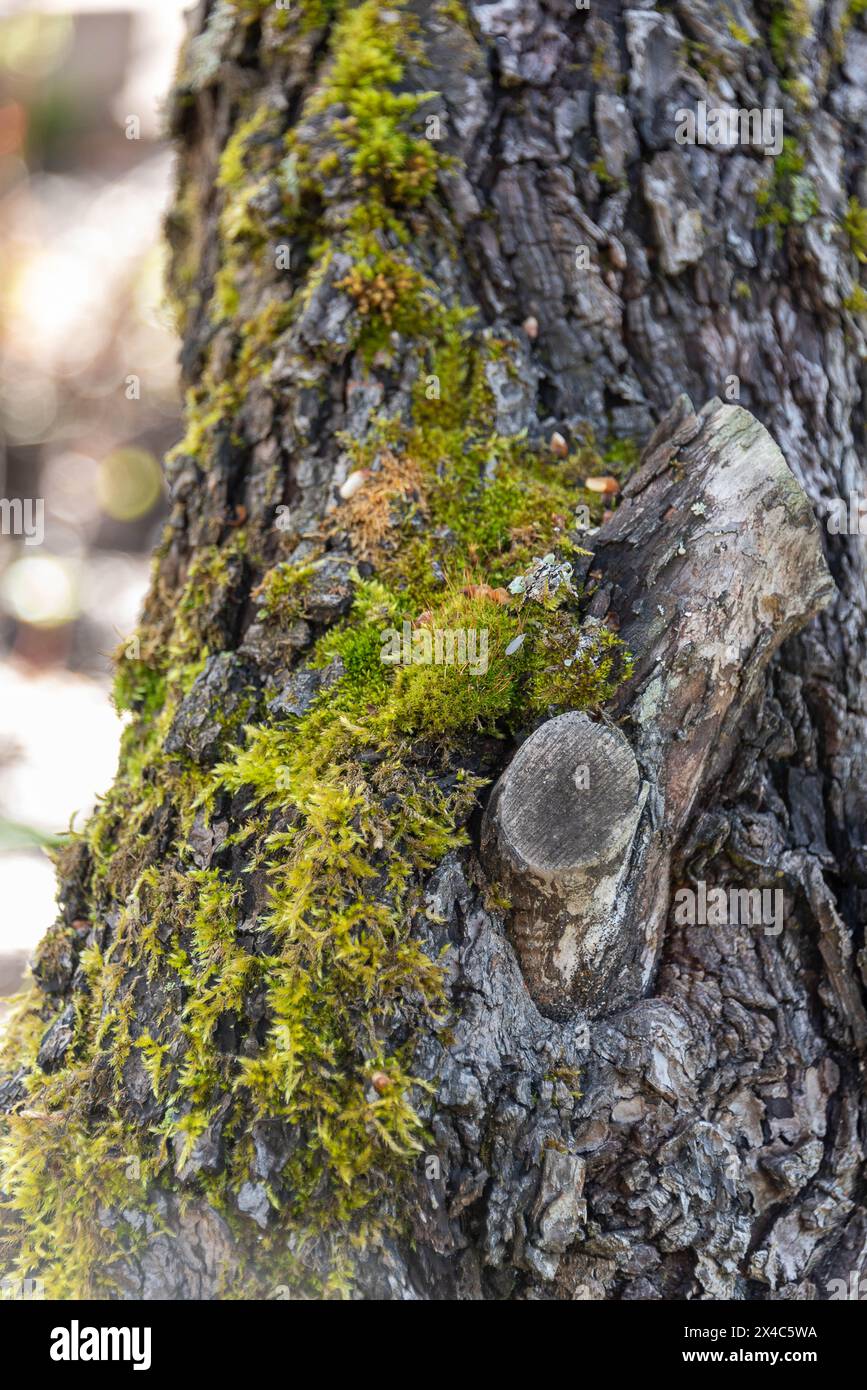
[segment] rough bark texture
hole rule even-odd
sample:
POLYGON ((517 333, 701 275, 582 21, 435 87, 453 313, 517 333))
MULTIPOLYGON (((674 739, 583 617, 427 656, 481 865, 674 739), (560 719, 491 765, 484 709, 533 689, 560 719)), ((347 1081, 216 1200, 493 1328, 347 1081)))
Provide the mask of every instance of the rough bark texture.
MULTIPOLYGON (((24 1164, 62 1114, 76 1143, 118 1111, 127 1130, 164 1136, 145 1201, 107 1197, 99 1210, 118 1288, 129 1296, 202 1297, 240 1290, 398 1298, 817 1298, 867 1261, 864 1197, 865 899, 865 566, 861 536, 829 535, 815 524, 832 499, 862 490, 864 316, 858 266, 865 258, 867 35, 856 5, 675 2, 665 9, 558 0, 362 8, 391 53, 397 31, 415 36, 378 86, 427 95, 396 118, 419 134, 436 114, 444 136, 430 165, 419 145, 361 144, 364 119, 332 74, 347 35, 326 0, 291 11, 222 2, 196 11, 172 115, 180 156, 171 284, 182 311, 192 430, 168 464, 174 509, 143 620, 135 708, 143 731, 168 723, 95 835, 66 855, 60 928, 42 954, 30 1024, 42 1080, 26 1096, 23 1065, 1 1091, 24 1164), (259 839, 246 840, 253 770, 221 773, 242 728, 300 718, 346 688, 347 650, 311 666, 303 654, 349 611, 360 579, 396 566, 389 531, 406 547, 425 527, 425 493, 396 434, 414 419, 447 309, 476 308, 471 328, 499 458, 516 436, 543 455, 554 430, 580 460, 590 437, 648 446, 618 505, 576 564, 586 632, 620 630, 636 669, 612 700, 529 702, 521 718, 462 728, 460 741, 410 725, 399 767, 446 797, 470 777, 477 790, 449 822, 467 829, 397 881, 385 878, 382 833, 364 844, 383 904, 406 904, 409 938, 432 961, 444 946, 445 1000, 427 1007, 424 966, 358 1037, 357 1148, 390 1127, 389 1094, 408 1095, 428 1137, 394 1118, 383 1160, 364 1166, 365 1208, 328 1194, 357 1160, 326 1139, 333 1114, 294 1120, 289 1091, 255 1102, 219 1081, 269 1052, 281 940, 268 910, 277 860, 317 818, 272 781, 259 839), (265 964, 206 1025, 220 1064, 184 1090, 196 1047, 180 1026, 226 979, 200 918, 224 924, 225 903, 148 892, 171 869, 189 882, 214 871, 239 886, 225 930, 265 964), (707 104, 784 109, 788 144, 776 163, 756 150, 676 144, 676 110, 707 104), (783 931, 678 924, 670 908, 676 888, 783 889, 783 931), (132 1045, 101 1068, 98 1017, 110 969, 132 1045), (357 526, 358 499, 393 463, 404 466, 379 530, 357 526), (273 622, 275 566, 311 561, 303 603, 273 622), (75 1103, 58 1087, 76 1049, 87 1074, 75 1103), (375 200, 400 211, 358 231, 353 210, 375 200), (300 1191, 299 1147, 332 1155, 300 1191), (252 1277, 259 1233, 270 1245, 267 1275, 252 1277), (184 1104, 199 1117, 181 1144, 184 1104)), ((542 527, 519 564, 496 569, 492 590, 521 569, 530 588, 555 543, 542 527)), ((364 751, 383 807, 411 793, 364 751)), ((343 840, 323 872, 351 873, 356 842, 343 840)), ((441 535, 429 564, 460 586, 441 535)), ((62 1191, 70 1153, 57 1145, 48 1180, 62 1191)), ((100 1158, 122 1163, 125 1143, 106 1128, 100 1158)), ((291 958, 323 992, 326 974, 291 958)), ((103 1277, 82 1260, 81 1284, 103 1277)))

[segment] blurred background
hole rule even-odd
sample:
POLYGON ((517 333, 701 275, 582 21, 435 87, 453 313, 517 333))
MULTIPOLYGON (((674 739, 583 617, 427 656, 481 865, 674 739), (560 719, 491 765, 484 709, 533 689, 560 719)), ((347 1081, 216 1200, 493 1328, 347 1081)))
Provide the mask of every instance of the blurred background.
POLYGON ((180 435, 175 332, 163 298, 161 221, 171 191, 172 155, 163 137, 162 111, 179 49, 187 0, 0 0, 0 1001, 19 988, 28 957, 54 916, 54 874, 46 850, 72 824, 79 826, 113 778, 121 725, 110 701, 111 654, 135 624, 165 510, 160 459, 180 435))

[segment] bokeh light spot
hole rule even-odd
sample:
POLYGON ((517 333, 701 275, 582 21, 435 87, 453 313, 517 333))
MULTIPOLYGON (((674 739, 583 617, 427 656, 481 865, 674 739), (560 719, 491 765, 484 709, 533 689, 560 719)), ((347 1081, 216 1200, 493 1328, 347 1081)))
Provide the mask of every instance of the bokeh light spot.
POLYGON ((41 554, 31 556, 25 555, 13 562, 3 575, 0 593, 5 607, 18 621, 39 627, 57 627, 72 621, 78 614, 78 601, 74 570, 71 565, 55 556, 41 554))
POLYGON ((152 452, 137 448, 123 448, 111 452, 100 465, 97 483, 97 491, 101 507, 106 514, 116 520, 132 521, 144 516, 154 507, 160 498, 162 487, 162 474, 158 463, 152 452))

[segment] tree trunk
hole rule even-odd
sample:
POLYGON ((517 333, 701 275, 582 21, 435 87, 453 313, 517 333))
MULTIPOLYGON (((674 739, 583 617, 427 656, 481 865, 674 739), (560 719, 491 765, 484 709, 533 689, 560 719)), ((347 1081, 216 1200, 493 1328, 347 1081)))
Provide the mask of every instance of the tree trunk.
POLYGON ((867 1261, 863 1157, 865 1016, 865 572, 861 537, 818 525, 832 502, 863 491, 863 400, 867 31, 860 4, 793 1, 675 0, 665 12, 603 0, 334 5, 333 0, 219 0, 194 13, 170 114, 180 153, 169 288, 182 326, 188 433, 166 463, 173 508, 138 634, 118 655, 118 702, 131 711, 116 783, 85 834, 62 853, 60 918, 38 951, 35 984, 6 1043, 2 1144, 6 1264, 64 1296, 696 1299, 820 1298, 867 1261), (775 155, 742 141, 678 140, 684 113, 708 108, 781 110, 786 139, 775 155))

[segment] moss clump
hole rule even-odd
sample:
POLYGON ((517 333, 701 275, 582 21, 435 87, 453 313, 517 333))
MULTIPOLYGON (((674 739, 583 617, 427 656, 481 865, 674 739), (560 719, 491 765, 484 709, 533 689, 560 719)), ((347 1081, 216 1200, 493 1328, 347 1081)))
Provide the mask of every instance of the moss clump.
MULTIPOLYGON (((135 1255, 145 1242, 144 1225, 119 1217, 109 1226, 96 1220, 96 1211, 129 1211, 133 1203, 146 1200, 148 1167, 131 1154, 129 1128, 118 1114, 107 1120, 96 1130, 70 1113, 71 1090, 51 1091, 47 1085, 40 1088, 40 1110, 6 1117, 0 1137, 0 1157, 6 1206, 15 1216, 7 1226, 5 1244, 11 1256, 3 1264, 9 1276, 27 1278, 37 1269, 46 1277, 46 1292, 54 1299, 78 1299, 85 1296, 104 1297, 116 1288, 111 1272, 121 1259, 135 1255)), ((160 1232, 160 1213, 154 1209, 149 1213, 152 1232, 160 1232)))
POLYGON ((271 0, 227 0, 230 7, 236 11, 246 23, 266 19, 280 29, 288 27, 294 20, 299 19, 302 32, 325 27, 333 16, 338 7, 338 0, 293 0, 280 8, 271 0))
POLYGON ((867 264, 867 208, 861 205, 858 199, 853 195, 849 200, 843 219, 843 226, 849 241, 850 247, 857 260, 863 264, 867 264))
POLYGON ((206 462, 209 446, 217 430, 221 427, 230 428, 237 404, 237 398, 233 389, 228 383, 216 384, 206 375, 200 387, 189 388, 185 401, 186 430, 183 438, 167 455, 167 466, 187 457, 206 462))
POLYGON ((152 721, 166 703, 166 683, 164 674, 147 663, 137 658, 121 655, 117 658, 113 694, 114 703, 119 713, 128 711, 138 713, 144 720, 152 721))
POLYGON ((284 624, 304 616, 304 598, 315 570, 313 564, 294 564, 283 562, 269 570, 262 582, 254 591, 253 597, 258 601, 258 620, 265 621, 279 616, 284 624))
MULTIPOLYGON (((617 637, 606 629, 580 628, 573 615, 528 605, 523 611, 489 596, 478 597, 460 594, 427 615, 409 639, 414 663, 400 666, 387 714, 393 728, 401 732, 446 736, 470 729, 496 733, 526 721, 532 715, 564 708, 598 707, 632 671, 629 659, 617 637)), ((409 634, 401 633, 405 649, 409 634)))
POLYGON ((633 666, 632 659, 615 633, 603 624, 585 623, 577 632, 574 624, 561 618, 559 622, 546 624, 538 666, 534 672, 530 698, 534 707, 540 710, 549 710, 597 707, 612 698, 618 688, 632 675, 633 666))
POLYGON ((239 278, 250 258, 261 256, 267 241, 267 232, 254 206, 254 198, 266 188, 270 177, 274 174, 280 130, 275 121, 275 113, 266 105, 257 107, 247 120, 240 124, 229 139, 221 156, 217 185, 224 199, 219 225, 223 262, 216 276, 211 314, 216 322, 234 319, 240 308, 239 278))
POLYGON ((729 16, 727 19, 727 27, 730 34, 735 41, 745 46, 750 46, 753 41, 753 37, 749 31, 729 16))
POLYGON ((502 722, 514 717, 523 660, 506 658, 505 652, 517 633, 516 620, 492 597, 475 598, 458 592, 423 617, 410 635, 405 629, 393 636, 390 650, 404 662, 408 635, 411 664, 397 666, 393 692, 385 718, 396 731, 440 737, 475 728, 494 732, 502 722))
POLYGON ((356 469, 355 480, 359 485, 358 490, 333 519, 332 526, 336 534, 347 532, 352 536, 353 552, 360 560, 381 565, 389 554, 394 554, 407 528, 426 521, 429 517, 424 478, 420 467, 412 458, 399 456, 385 447, 375 458, 370 468, 356 469))
POLYGON ((623 176, 619 177, 611 173, 605 161, 604 154, 600 154, 589 166, 590 171, 604 188, 614 189, 628 186, 628 182, 623 176))
POLYGON ((812 37, 813 31, 809 7, 806 0, 777 0, 773 9, 770 22, 769 37, 771 52, 779 70, 787 74, 797 63, 797 55, 802 45, 812 37))
POLYGON ((609 46, 603 39, 595 44, 591 58, 590 71, 593 82, 604 89, 615 89, 621 81, 621 76, 611 62, 611 55, 609 46))
POLYGON ((419 313, 419 299, 425 287, 424 279, 404 257, 382 250, 373 237, 367 237, 363 249, 356 240, 351 244, 355 259, 352 268, 344 278, 337 282, 336 288, 346 290, 353 298, 363 321, 363 329, 356 342, 369 362, 388 343, 391 330, 410 334, 417 325, 419 313))
POLYGON ((415 207, 432 193, 441 160, 429 141, 407 130, 407 122, 436 93, 428 92, 394 92, 391 88, 402 80, 406 59, 422 56, 416 37, 417 22, 401 1, 386 12, 373 0, 368 0, 343 14, 335 38, 335 58, 328 80, 313 110, 343 105, 349 114, 335 121, 332 130, 349 151, 352 175, 369 190, 376 189, 383 205, 391 207, 415 207))
POLYGON ((180 693, 185 693, 209 654, 226 646, 226 610, 232 605, 233 591, 238 589, 241 578, 246 537, 241 529, 224 545, 204 547, 195 554, 177 604, 171 639, 166 648, 164 658, 166 669, 179 684, 180 693))
POLYGON ((439 0, 434 8, 439 15, 446 19, 450 19, 453 23, 469 30, 469 20, 466 8, 459 0, 439 0))
POLYGON ((803 224, 819 211, 818 195, 812 179, 805 173, 806 159, 793 137, 784 137, 781 154, 775 159, 772 177, 757 191, 756 200, 761 212, 757 220, 757 227, 772 226, 775 230, 778 244, 781 244, 785 229, 793 224, 803 224))

